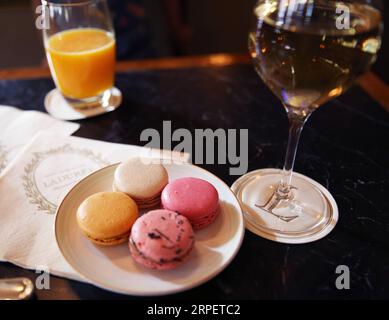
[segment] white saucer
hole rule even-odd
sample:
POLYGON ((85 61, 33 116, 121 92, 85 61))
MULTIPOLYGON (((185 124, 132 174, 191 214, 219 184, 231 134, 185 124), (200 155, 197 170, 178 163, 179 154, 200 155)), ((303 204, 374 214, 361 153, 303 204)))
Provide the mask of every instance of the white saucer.
POLYGON ((180 292, 197 286, 211 279, 221 272, 233 260, 241 245, 244 234, 244 224, 242 212, 238 201, 228 186, 219 178, 205 170, 190 164, 170 164, 165 166, 168 172, 170 181, 182 177, 197 177, 208 181, 213 184, 219 193, 221 209, 220 214, 214 223, 206 228, 196 232, 195 237, 196 241, 194 249, 187 261, 176 269, 168 271, 158 271, 146 269, 138 264, 131 258, 127 244, 111 247, 103 247, 93 244, 83 236, 77 225, 76 216, 76 211, 78 207, 85 198, 97 192, 104 191, 111 191, 114 173, 117 165, 109 166, 94 173, 85 178, 72 188, 61 203, 57 211, 55 226, 56 240, 63 256, 71 266, 91 283, 102 288, 119 293, 143 296, 165 295, 180 292))
MULTIPOLYGON (((253 233, 266 239, 281 243, 292 244, 301 244, 313 242, 323 238, 329 234, 333 230, 337 223, 339 218, 339 214, 337 205, 334 199, 328 190, 318 183, 310 178, 298 173, 294 172, 294 176, 307 181, 313 185, 322 192, 327 202, 328 207, 331 211, 331 218, 327 224, 321 229, 314 233, 308 235, 300 236, 301 237, 295 235, 290 237, 283 236, 276 232, 272 233, 269 228, 263 228, 252 222, 255 219, 251 217, 252 214, 259 215, 263 213, 263 212, 254 207, 252 203, 245 203, 241 202, 241 205, 245 220, 246 228, 253 233)), ((234 193, 239 195, 241 191, 241 184, 252 175, 260 175, 264 176, 271 174, 279 173, 280 169, 258 169, 243 176, 236 181, 234 183, 231 188, 234 193)), ((265 219, 261 220, 265 222, 265 219)))
POLYGON ((69 104, 61 94, 58 89, 54 89, 49 92, 46 96, 44 100, 44 105, 46 110, 49 114, 55 118, 62 120, 79 120, 88 118, 96 116, 113 111, 118 108, 121 104, 122 100, 122 95, 119 89, 114 86, 111 91, 111 96, 108 103, 107 107, 100 107, 81 109, 76 109, 69 104))

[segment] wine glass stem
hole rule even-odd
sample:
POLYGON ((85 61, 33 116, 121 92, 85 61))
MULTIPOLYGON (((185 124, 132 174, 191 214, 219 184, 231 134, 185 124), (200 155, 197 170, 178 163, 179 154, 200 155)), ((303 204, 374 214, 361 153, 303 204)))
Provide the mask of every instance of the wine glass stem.
POLYGON ((286 154, 284 166, 282 176, 277 192, 279 196, 286 199, 291 197, 292 195, 291 191, 292 187, 292 178, 294 165, 299 142, 302 130, 307 119, 308 119, 309 115, 305 115, 297 114, 290 109, 286 108, 288 112, 289 126, 289 136, 286 154))

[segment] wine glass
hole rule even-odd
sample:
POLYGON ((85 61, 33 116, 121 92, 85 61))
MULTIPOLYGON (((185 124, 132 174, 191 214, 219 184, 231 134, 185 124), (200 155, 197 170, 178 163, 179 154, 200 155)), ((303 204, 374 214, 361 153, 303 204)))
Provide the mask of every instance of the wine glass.
POLYGON ((52 76, 58 90, 70 106, 81 109, 92 108, 105 108, 105 111, 110 111, 117 106, 120 99, 120 94, 114 87, 116 41, 109 10, 107 0, 58 0, 48 1, 42 0, 43 13, 48 27, 43 28, 43 36, 46 53, 52 76))
POLYGON ((380 1, 368 0, 353 1, 293 0, 259 0, 253 10, 255 22, 249 36, 249 48, 256 70, 264 82, 282 102, 289 118, 289 138, 283 170, 271 169, 263 169, 246 174, 236 181, 232 188, 241 202, 247 223, 253 231, 270 239, 282 242, 302 242, 309 237, 313 239, 331 225, 336 205, 328 191, 316 182, 300 174, 292 173, 298 144, 303 127, 312 112, 328 101, 339 96, 352 85, 356 78, 368 70, 375 61, 381 45, 382 21, 380 1))

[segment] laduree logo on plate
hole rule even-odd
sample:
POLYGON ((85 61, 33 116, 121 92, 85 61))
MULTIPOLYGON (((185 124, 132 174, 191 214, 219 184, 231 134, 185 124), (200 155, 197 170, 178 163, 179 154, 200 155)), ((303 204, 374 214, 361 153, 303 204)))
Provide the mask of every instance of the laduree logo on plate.
POLYGON ((0 145, 0 174, 5 169, 7 162, 7 152, 5 146, 4 147, 1 143, 0 145))
POLYGON ((68 144, 61 147, 41 152, 34 152, 31 161, 24 167, 24 173, 21 178, 23 182, 23 187, 26 195, 30 203, 36 206, 37 210, 49 214, 54 214, 58 203, 68 190, 72 186, 81 179, 92 172, 102 167, 111 164, 99 154, 96 154, 92 151, 88 149, 81 149, 75 148, 68 144))

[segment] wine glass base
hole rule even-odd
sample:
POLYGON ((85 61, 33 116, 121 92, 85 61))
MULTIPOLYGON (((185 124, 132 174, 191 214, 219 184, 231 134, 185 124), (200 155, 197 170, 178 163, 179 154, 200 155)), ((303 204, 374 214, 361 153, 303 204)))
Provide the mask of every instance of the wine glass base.
POLYGON ((282 177, 282 171, 278 169, 261 169, 249 173, 241 177, 233 184, 231 188, 236 195, 240 202, 243 210, 247 229, 256 234, 264 238, 274 241, 284 243, 306 243, 318 240, 329 234, 335 226, 338 220, 338 208, 336 202, 327 189, 313 180, 303 175, 293 172, 292 187, 293 197, 287 201, 282 200, 274 207, 267 205, 272 197, 282 177))
POLYGON ((48 113, 55 118, 62 120, 77 120, 84 119, 96 116, 116 110, 121 105, 122 99, 122 94, 118 88, 114 87, 106 91, 102 97, 99 103, 93 102, 93 107, 89 107, 79 108, 73 105, 66 99, 62 95, 58 89, 54 89, 49 92, 46 96, 44 102, 45 108, 48 113))

